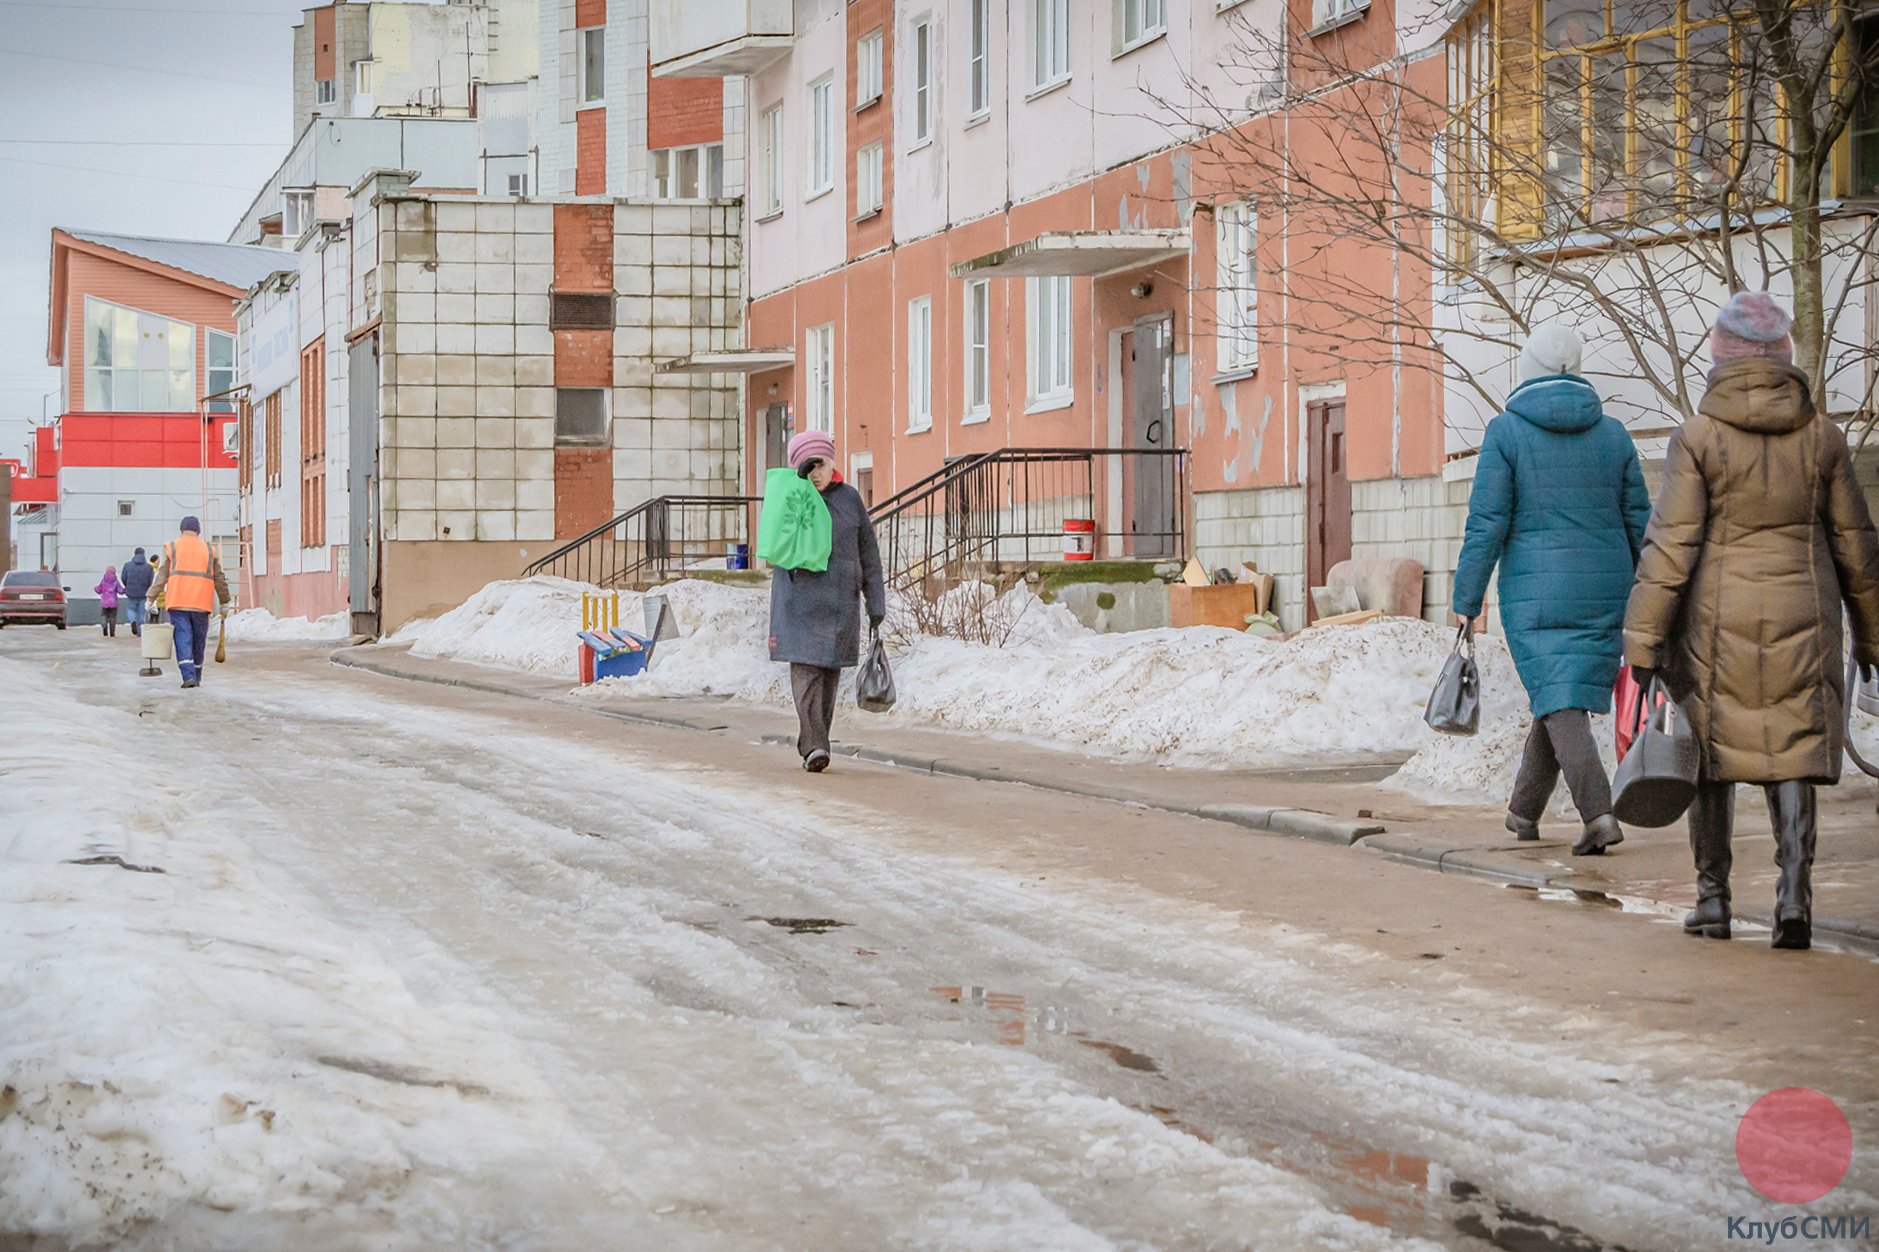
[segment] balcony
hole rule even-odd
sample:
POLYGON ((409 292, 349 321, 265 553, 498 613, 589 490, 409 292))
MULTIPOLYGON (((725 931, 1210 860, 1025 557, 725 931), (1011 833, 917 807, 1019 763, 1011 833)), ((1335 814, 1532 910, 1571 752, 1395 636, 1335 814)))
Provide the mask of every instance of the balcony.
POLYGON ((650 59, 655 77, 718 77, 752 75, 761 71, 785 53, 793 38, 793 0, 652 0, 650 4, 650 59))

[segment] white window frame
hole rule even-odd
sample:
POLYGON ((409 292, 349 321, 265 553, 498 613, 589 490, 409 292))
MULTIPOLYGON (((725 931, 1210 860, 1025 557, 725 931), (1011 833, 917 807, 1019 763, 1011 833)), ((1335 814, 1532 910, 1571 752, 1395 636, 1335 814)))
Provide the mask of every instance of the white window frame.
POLYGON ((602 107, 606 101, 605 26, 579 28, 576 33, 576 63, 577 75, 576 108, 602 107), (589 83, 589 52, 590 42, 598 51, 599 84, 589 83))
POLYGON ((1161 37, 1167 33, 1167 0, 1113 0, 1114 56, 1121 56, 1161 37), (1135 27, 1134 33, 1129 30, 1132 23, 1135 27))
POLYGON ((507 180, 508 195, 516 197, 528 197, 528 172, 521 173, 511 173, 506 176, 507 180))
POLYGON ((883 60, 884 34, 882 28, 877 28, 859 38, 856 47, 856 109, 878 102, 883 93, 883 60))
POLYGON ((1045 276, 1026 279, 1027 381, 1027 412, 1068 407, 1074 400, 1073 367, 1074 288, 1069 276, 1045 276))
POLYGON ((805 388, 806 429, 834 434, 833 409, 833 322, 807 328, 805 332, 804 358, 806 365, 805 388))
POLYGON ((968 121, 989 115, 990 110, 989 53, 990 29, 990 0, 968 0, 969 16, 967 83, 968 91, 968 121))
POLYGON ((1216 206, 1216 315, 1217 371, 1223 374, 1253 371, 1258 364, 1257 253, 1258 218, 1255 204, 1247 199, 1216 206))
POLYGON ((1070 0, 1028 0, 1030 41, 1030 94, 1037 95, 1071 79, 1070 47, 1070 0))
POLYGON ((721 142, 650 150, 649 155, 651 167, 650 182, 653 198, 664 200, 719 199, 723 194, 723 155, 721 142), (677 183, 677 171, 683 157, 689 154, 695 163, 695 185, 693 195, 680 195, 677 183), (713 191, 712 176, 714 166, 717 174, 717 188, 713 191))
POLYGON ((932 298, 924 295, 908 302, 908 409, 907 432, 911 434, 930 430, 932 426, 933 394, 932 360, 933 350, 932 298))
POLYGON ((964 311, 964 386, 965 410, 962 423, 971 424, 989 420, 991 389, 989 353, 991 300, 989 279, 967 281, 965 288, 964 311))
MULTIPOLYGON (((238 384, 238 343, 236 335, 205 326, 202 331, 202 344, 204 376, 202 392, 205 396, 231 390, 238 384), (213 365, 216 344, 223 344, 227 350, 228 365, 213 365)), ((231 398, 211 402, 206 406, 209 412, 232 413, 236 411, 235 401, 231 398)))
POLYGON ((337 103, 337 82, 336 78, 316 80, 316 105, 332 105, 337 103))
POLYGON ((195 324, 176 321, 167 315, 88 295, 84 297, 84 327, 79 364, 84 373, 84 412, 173 413, 195 411, 200 398, 198 364, 199 330, 195 324), (102 363, 94 356, 98 315, 107 311, 112 322, 110 362, 102 363), (162 366, 143 366, 145 335, 156 334, 165 340, 162 366), (139 399, 135 405, 124 404, 120 377, 134 374, 139 399), (118 336, 116 324, 120 314, 131 317, 128 345, 118 336), (153 383, 163 390, 159 402, 153 402, 148 395, 153 383), (108 406, 99 406, 100 394, 108 386, 112 398, 108 406), (119 349, 137 355, 134 361, 118 362, 119 349))
POLYGON ((884 151, 882 143, 877 141, 857 149, 856 188, 856 220, 878 214, 884 206, 883 187, 883 173, 884 151))
POLYGON ((759 143, 762 207, 758 220, 764 220, 781 214, 783 210, 783 107, 780 103, 767 108, 760 117, 759 143))
POLYGON ((355 95, 369 96, 373 95, 373 74, 374 62, 372 58, 358 60, 353 63, 355 95))
POLYGON ((808 109, 808 190, 805 200, 812 200, 831 191, 834 185, 834 110, 832 74, 826 74, 807 86, 808 109))
POLYGON ((556 391, 557 407, 554 441, 556 447, 608 447, 612 445, 611 410, 612 388, 600 387, 558 387, 556 391), (599 406, 600 430, 598 434, 563 434, 561 430, 562 418, 559 410, 562 395, 575 393, 596 398, 599 406))
POLYGON ((910 150, 924 146, 932 141, 934 128, 933 87, 932 25, 929 18, 922 18, 914 23, 909 37, 912 91, 911 121, 913 137, 910 150))

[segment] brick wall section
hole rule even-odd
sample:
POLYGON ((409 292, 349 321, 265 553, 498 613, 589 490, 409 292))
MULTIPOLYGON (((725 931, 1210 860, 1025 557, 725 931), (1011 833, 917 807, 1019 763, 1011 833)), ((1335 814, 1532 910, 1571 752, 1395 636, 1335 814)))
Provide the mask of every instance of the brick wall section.
POLYGON ((613 206, 608 204, 556 204, 554 208, 554 291, 611 292, 614 288, 613 206))
POLYGON ((724 136, 724 92, 722 79, 653 77, 649 79, 647 148, 651 150, 720 142, 724 136))
POLYGON ((604 524, 613 517, 613 454, 611 448, 556 448, 554 461, 555 539, 561 541, 577 537, 604 524))
POLYGON ((593 106, 576 113, 576 161, 574 189, 576 195, 598 195, 606 193, 606 109, 593 106))
POLYGON ((332 6, 314 10, 312 24, 313 32, 314 76, 316 80, 336 79, 336 14, 332 6))
POLYGON ((557 387, 610 387, 613 382, 613 332, 605 330, 555 330, 554 335, 554 380, 557 387))
POLYGON ((575 0, 575 24, 577 28, 603 26, 607 23, 607 0, 575 0))

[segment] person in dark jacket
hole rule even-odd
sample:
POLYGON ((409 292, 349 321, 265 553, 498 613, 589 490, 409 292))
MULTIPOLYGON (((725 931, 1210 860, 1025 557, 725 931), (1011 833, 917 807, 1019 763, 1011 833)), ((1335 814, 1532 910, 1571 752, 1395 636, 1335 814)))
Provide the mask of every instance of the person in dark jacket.
POLYGON ((122 595, 126 616, 133 635, 141 636, 141 628, 146 619, 147 599, 156 573, 146 556, 144 548, 138 547, 121 572, 122 595))
POLYGON ((1600 855, 1624 838, 1612 811, 1611 786, 1591 734, 1590 714, 1608 712, 1623 656, 1622 630, 1626 605, 1651 508, 1635 445, 1623 424, 1604 414, 1597 391, 1580 375, 1582 344, 1574 330, 1554 324, 1537 329, 1519 355, 1522 381, 1489 425, 1480 451, 1454 587, 1454 609, 1466 621, 1480 615, 1491 574, 1498 563, 1501 621, 1534 718, 1509 806, 1507 826, 1520 840, 1538 839, 1540 821, 1562 770, 1584 827, 1572 850, 1575 855, 1600 855))
POLYGON ((1806 375, 1793 367, 1789 315, 1766 292, 1735 293, 1720 311, 1710 338, 1712 366, 1698 412, 1684 422, 1667 449, 1663 483, 1626 617, 1626 656, 1642 682, 1660 672, 1702 746, 1701 782, 1688 819, 1699 901, 1683 923, 1687 933, 1729 938, 1734 789, 1738 783, 1762 785, 1775 832, 1777 882, 1772 947, 1803 950, 1811 946, 1811 869, 1816 843, 1816 786, 1838 782, 1846 744, 1843 605, 1852 619, 1854 660, 1863 667, 1879 666, 1879 540, 1841 429, 1814 407, 1806 375))
POLYGON ((776 569, 773 574, 769 644, 771 660, 789 663, 792 692, 799 717, 798 749, 807 772, 820 773, 830 764, 830 730, 842 670, 860 664, 860 603, 865 598, 870 627, 877 630, 886 613, 884 577, 876 539, 867 509, 856 489, 842 482, 836 467, 833 437, 820 431, 797 434, 788 444, 788 464, 819 490, 831 513, 832 547, 826 571, 776 569))

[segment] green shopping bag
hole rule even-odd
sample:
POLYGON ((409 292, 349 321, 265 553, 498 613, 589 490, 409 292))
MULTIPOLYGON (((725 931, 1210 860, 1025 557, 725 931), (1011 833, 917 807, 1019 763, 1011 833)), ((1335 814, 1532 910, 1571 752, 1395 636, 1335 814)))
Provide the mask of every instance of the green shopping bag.
POLYGON ((812 483, 789 468, 773 468, 768 471, 759 522, 756 556, 779 568, 826 572, 832 547, 832 525, 827 505, 812 483))

